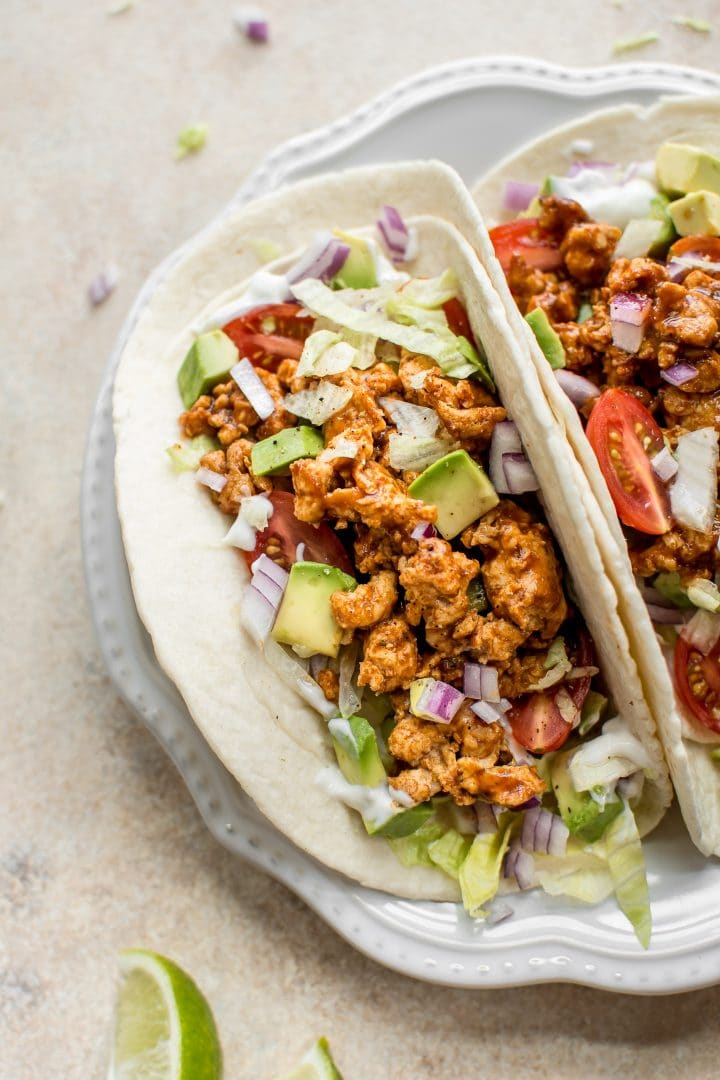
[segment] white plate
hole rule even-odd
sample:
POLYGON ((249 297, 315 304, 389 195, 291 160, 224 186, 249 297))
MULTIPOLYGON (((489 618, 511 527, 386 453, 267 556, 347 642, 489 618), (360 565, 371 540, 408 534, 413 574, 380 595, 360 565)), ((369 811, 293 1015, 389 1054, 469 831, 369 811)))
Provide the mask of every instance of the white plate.
MULTIPOLYGON (((652 948, 644 954, 612 899, 593 909, 534 892, 513 899, 514 917, 492 928, 471 921, 458 905, 399 900, 355 885, 302 853, 268 824, 206 745, 176 690, 159 669, 133 603, 113 497, 112 383, 117 359, 131 327, 167 269, 183 253, 181 248, 158 268, 142 289, 111 356, 90 429, 82 485, 82 532, 87 585, 99 643, 111 676, 121 693, 163 745, 182 774, 210 831, 225 845, 291 888, 356 948, 384 964, 415 977, 453 986, 490 987, 566 980, 625 992, 656 993, 686 990, 712 984, 720 979, 720 864, 699 857, 674 811, 646 844, 654 922, 652 948)), ((462 61, 434 69, 398 86, 350 116, 280 147, 250 176, 233 201, 234 206, 301 177, 356 164, 412 158, 443 157, 470 182, 493 163, 539 132, 593 109, 628 101, 648 103, 663 93, 704 93, 720 91, 720 78, 709 73, 662 65, 633 64, 592 70, 568 70, 525 58, 462 61)))

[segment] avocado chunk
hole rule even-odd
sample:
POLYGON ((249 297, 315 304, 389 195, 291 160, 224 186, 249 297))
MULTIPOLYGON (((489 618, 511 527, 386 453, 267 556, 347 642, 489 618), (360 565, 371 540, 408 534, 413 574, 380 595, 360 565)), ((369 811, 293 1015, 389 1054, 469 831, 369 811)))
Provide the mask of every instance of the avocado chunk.
POLYGON ((199 335, 186 355, 178 372, 177 381, 181 397, 185 408, 190 408, 201 395, 205 394, 215 385, 228 379, 231 368, 237 363, 239 356, 238 348, 230 338, 219 329, 199 335))
POLYGON ((623 806, 621 799, 614 797, 606 802, 604 808, 592 798, 589 792, 576 792, 567 766, 573 751, 556 754, 551 765, 551 783, 562 819, 572 834, 589 843, 596 841, 602 836, 606 828, 622 812, 623 806))
POLYGON ((559 369, 566 367, 566 357, 564 348, 558 335, 551 325, 544 309, 539 307, 528 312, 525 318, 531 328, 544 355, 552 369, 559 369))
POLYGON ((499 503, 498 496, 483 469, 472 460, 465 450, 458 450, 450 453, 428 467, 409 487, 408 491, 411 496, 437 508, 436 528, 447 541, 455 536, 499 503))
POLYGON ((692 192, 669 204, 668 211, 676 230, 680 236, 689 236, 697 234, 716 236, 720 236, 720 195, 705 190, 692 192))
POLYGON ((350 716, 349 718, 339 717, 330 720, 328 725, 339 766, 348 783, 374 787, 386 781, 386 773, 381 758, 375 731, 367 720, 359 716, 350 716))
POLYGON ((405 810, 400 811, 378 825, 365 821, 366 830, 371 835, 378 835, 390 839, 399 839, 416 832, 434 812, 433 806, 429 802, 416 805, 405 810))
POLYGON ((343 232, 336 228, 333 234, 350 247, 350 251, 345 262, 341 268, 331 280, 331 286, 335 288, 374 288, 377 284, 376 266, 370 246, 364 239, 343 232))
POLYGON ((334 618, 330 604, 330 596, 335 590, 350 591, 357 585, 355 579, 333 566, 311 562, 297 562, 292 565, 285 591, 271 633, 274 640, 293 646, 300 655, 309 656, 317 653, 332 657, 337 656, 342 636, 342 629, 334 618))
POLYGON ((684 194, 703 190, 720 194, 720 158, 700 148, 687 144, 667 142, 660 146, 656 155, 656 172, 659 186, 668 192, 684 194))
POLYGON ((322 433, 317 429, 308 425, 301 425, 289 428, 285 428, 273 435, 253 445, 251 455, 252 471, 257 476, 268 475, 287 474, 291 463, 302 458, 314 458, 325 448, 322 433))
POLYGON ((665 256, 668 248, 677 238, 677 234, 668 210, 670 199, 663 194, 659 194, 651 200, 649 218, 660 221, 662 226, 648 250, 648 255, 654 258, 661 258, 665 256))

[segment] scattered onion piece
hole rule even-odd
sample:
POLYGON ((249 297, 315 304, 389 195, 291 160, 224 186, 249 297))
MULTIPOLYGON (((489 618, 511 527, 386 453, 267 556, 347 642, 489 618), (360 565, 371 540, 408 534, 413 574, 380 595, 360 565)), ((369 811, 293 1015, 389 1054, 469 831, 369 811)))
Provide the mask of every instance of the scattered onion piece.
POLYGON ((573 404, 579 409, 588 401, 600 396, 600 389, 587 378, 565 369, 555 369, 554 374, 559 385, 573 404))
POLYGON ((88 299, 92 306, 98 306, 106 301, 117 286, 119 279, 119 272, 117 268, 114 264, 109 264, 95 276, 90 283, 87 290, 88 299))
POLYGON ((673 364, 668 368, 660 370, 661 378, 670 384, 677 387, 681 386, 695 378, 699 372, 693 364, 684 361, 673 364))
POLYGON ((254 367, 247 358, 243 358, 231 369, 230 374, 260 419, 265 420, 274 412, 275 404, 273 399, 254 367))
POLYGON ((651 313, 652 302, 649 297, 634 293, 617 293, 610 302, 610 309, 612 336, 613 345, 631 354, 636 353, 640 347, 643 339, 645 325, 651 313))
POLYGON ((383 205, 381 209, 376 224, 390 255, 394 263, 410 261, 417 256, 417 235, 414 229, 408 228, 398 210, 394 206, 383 205))
POLYGON ((651 466, 653 471, 662 482, 666 483, 674 477, 678 470, 678 464, 667 446, 666 446, 651 458, 651 466))
POLYGON ((509 180, 505 184, 502 203, 503 209, 516 212, 520 212, 526 210, 532 201, 539 193, 539 186, 537 183, 509 180))
POLYGON ((233 18, 235 25, 249 40, 259 43, 267 43, 269 35, 269 23, 264 14, 255 8, 243 8, 236 9, 233 18))
POLYGON ((209 488, 217 493, 222 492, 226 484, 228 479, 226 475, 218 473, 206 467, 199 467, 195 473, 195 478, 198 483, 209 488))

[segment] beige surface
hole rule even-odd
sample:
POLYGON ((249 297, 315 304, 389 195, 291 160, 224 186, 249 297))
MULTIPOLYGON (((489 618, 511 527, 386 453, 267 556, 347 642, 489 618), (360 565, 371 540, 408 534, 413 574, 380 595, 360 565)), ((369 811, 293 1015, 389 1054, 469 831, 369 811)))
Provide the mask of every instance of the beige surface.
MULTIPOLYGON (((0 570, 3 729, 0 788, 0 1077, 13 1079, 102 1077, 118 947, 142 944, 167 952, 192 971, 210 998, 224 1039, 228 1080, 269 1078, 289 1065, 316 1032, 328 1034, 348 1080, 381 1077, 632 1075, 709 1077, 715 1070, 717 991, 653 1000, 621 998, 569 987, 467 993, 429 988, 383 970, 353 952, 284 889, 219 849, 204 831, 187 793, 157 746, 118 700, 102 669, 87 617, 78 546, 78 483, 85 430, 104 360, 134 293, 160 257, 210 217, 264 153, 281 139, 340 115, 383 87, 431 63, 471 54, 521 52, 566 62, 605 63, 613 39, 659 26, 664 40, 632 57, 714 65, 720 28, 709 38, 675 28, 666 19, 684 6, 668 2, 619 9, 608 2, 529 4, 526 0, 358 5, 354 0, 290 4, 266 0, 275 33, 272 46, 252 49, 233 35, 229 0, 141 0, 135 10, 110 19, 103 0, 4 0, 0 44, 0 190, 4 198, 0 278, 2 352, 0 570), (123 269, 122 285, 103 309, 88 313, 84 285, 109 258, 123 269), (212 125, 211 141, 201 156, 176 165, 172 158, 174 134, 196 117, 212 125)), ((694 3, 691 13, 711 19, 714 3, 694 3)))

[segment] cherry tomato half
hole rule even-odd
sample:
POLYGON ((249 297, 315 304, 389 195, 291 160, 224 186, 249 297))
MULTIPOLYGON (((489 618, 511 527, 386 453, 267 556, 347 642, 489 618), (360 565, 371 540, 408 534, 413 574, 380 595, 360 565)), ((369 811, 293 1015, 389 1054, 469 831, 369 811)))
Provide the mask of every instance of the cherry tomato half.
MULTIPOLYGON (((526 749, 535 754, 542 754, 559 749, 566 741, 573 730, 573 725, 564 719, 557 704, 557 695, 562 689, 569 695, 577 709, 581 709, 590 688, 591 676, 584 676, 545 691, 537 691, 521 698, 507 715, 515 738, 526 749)), ((581 630, 574 656, 575 667, 586 667, 593 663, 594 651, 591 639, 585 631, 581 630)))
POLYGON ((712 262, 720 262, 720 238, 701 234, 684 237, 678 240, 669 248, 668 259, 682 256, 700 258, 712 262))
POLYGON ((668 496, 665 489, 652 471, 650 458, 664 446, 662 434, 653 417, 637 398, 619 389, 614 388, 605 391, 594 406, 586 431, 621 521, 625 524, 649 535, 661 535, 670 529, 668 496))
POLYGON ((720 733, 720 641, 706 657, 680 636, 675 646, 674 661, 675 685, 683 705, 702 724, 709 729, 720 733))
POLYGON ((261 554, 266 553, 286 568, 297 561, 297 546, 304 543, 303 561, 317 562, 335 566, 354 577, 355 572, 345 549, 333 529, 323 523, 317 526, 298 520, 294 513, 294 496, 289 492, 277 490, 270 493, 269 498, 273 506, 273 513, 266 529, 258 532, 254 551, 243 553, 249 568, 261 554))
POLYGON ((497 257, 503 269, 507 274, 513 254, 520 256, 526 264, 544 271, 549 271, 559 268, 562 264, 562 257, 556 245, 538 227, 537 218, 522 218, 491 229, 489 234, 497 257))
POLYGON ((458 298, 453 298, 442 305, 442 307, 447 319, 449 328, 454 335, 464 337, 472 343, 474 343, 473 334, 465 307, 458 298))
POLYGON ((274 370, 284 358, 300 360, 304 342, 312 331, 314 321, 312 317, 299 315, 300 305, 292 303, 262 305, 223 326, 223 330, 238 347, 241 358, 248 358, 256 366, 274 370))

